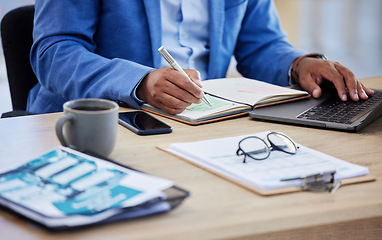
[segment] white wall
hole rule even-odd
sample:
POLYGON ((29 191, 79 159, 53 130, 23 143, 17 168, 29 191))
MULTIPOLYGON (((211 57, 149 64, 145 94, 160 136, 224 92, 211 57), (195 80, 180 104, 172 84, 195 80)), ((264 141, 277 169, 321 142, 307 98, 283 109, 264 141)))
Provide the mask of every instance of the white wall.
POLYGON ((382 0, 300 0, 301 8, 300 16, 299 47, 315 52, 316 51, 325 53, 329 59, 338 61, 345 65, 349 68, 360 78, 382 75, 382 0))

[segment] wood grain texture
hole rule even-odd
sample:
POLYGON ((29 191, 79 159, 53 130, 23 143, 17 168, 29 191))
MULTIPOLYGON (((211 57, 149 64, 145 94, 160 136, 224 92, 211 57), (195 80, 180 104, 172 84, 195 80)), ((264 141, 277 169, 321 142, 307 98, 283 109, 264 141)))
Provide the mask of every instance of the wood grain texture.
MULTIPOLYGON (((138 136, 119 125, 118 129, 117 144, 110 157, 116 161, 130 166, 151 174, 173 180, 178 185, 190 191, 191 195, 180 207, 169 213, 71 232, 57 233, 46 232, 29 224, 22 218, 0 209, 0 223, 1 239, 93 239, 229 239, 308 239, 377 239, 381 237, 382 204, 382 117, 357 133, 350 133, 254 121, 247 116, 198 126, 191 126, 164 118, 158 117, 173 127, 173 133, 169 134, 148 136, 138 136), (347 161, 369 167, 371 174, 375 176, 377 181, 341 187, 335 194, 300 192, 266 197, 258 195, 162 151, 155 146, 185 141, 196 141, 268 131, 281 131, 293 138, 296 142, 347 161)), ((1 160, 14 161, 22 159, 32 159, 59 145, 54 130, 55 122, 62 113, 41 115, 0 120, 0 133, 1 137, 0 152, 1 160)), ((382 89, 382 77, 362 80, 368 86, 382 89)))

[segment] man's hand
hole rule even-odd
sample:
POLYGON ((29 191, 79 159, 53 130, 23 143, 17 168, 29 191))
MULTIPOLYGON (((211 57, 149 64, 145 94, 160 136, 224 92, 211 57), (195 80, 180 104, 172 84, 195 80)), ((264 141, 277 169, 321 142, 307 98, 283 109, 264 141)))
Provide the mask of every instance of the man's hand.
POLYGON ((353 101, 357 101, 360 99, 365 100, 375 92, 366 87, 359 81, 356 78, 352 71, 351 71, 340 63, 321 59, 305 57, 300 60, 295 70, 298 75, 298 81, 302 88, 309 92, 314 98, 320 97, 322 93, 320 86, 324 81, 330 81, 334 85, 341 100, 346 101, 348 100, 346 88, 348 89, 349 96, 353 101))
POLYGON ((189 81, 184 75, 170 67, 162 67, 162 68, 154 70, 145 77, 137 88, 137 97, 155 107, 163 110, 171 114, 177 114, 183 112, 185 108, 194 103, 200 103, 204 94, 201 88, 202 87, 200 78, 200 74, 198 71, 185 69, 184 70, 193 82, 189 81))

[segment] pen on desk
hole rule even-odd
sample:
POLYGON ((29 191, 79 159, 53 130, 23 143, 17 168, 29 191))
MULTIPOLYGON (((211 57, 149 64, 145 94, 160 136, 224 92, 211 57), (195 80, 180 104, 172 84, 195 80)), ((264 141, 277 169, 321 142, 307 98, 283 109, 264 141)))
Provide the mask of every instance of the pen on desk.
MULTIPOLYGON (((191 81, 192 81, 189 77, 175 60, 162 45, 158 50, 164 58, 174 69, 178 71, 184 75, 191 81)), ((203 103, 204 102, 211 107, 212 106, 211 104, 205 96, 203 96, 202 99, 203 103)))

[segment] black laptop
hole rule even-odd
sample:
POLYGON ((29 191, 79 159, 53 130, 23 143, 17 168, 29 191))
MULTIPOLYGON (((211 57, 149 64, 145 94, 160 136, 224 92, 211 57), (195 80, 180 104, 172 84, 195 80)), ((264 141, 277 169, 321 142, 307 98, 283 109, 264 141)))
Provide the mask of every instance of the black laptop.
POLYGON ((336 93, 328 93, 324 94, 318 99, 310 98, 303 100, 282 104, 254 109, 249 114, 253 119, 271 121, 315 127, 355 132, 361 129, 368 124, 382 115, 382 90, 373 89, 375 94, 367 100, 361 100, 357 102, 351 101, 344 102, 340 100, 336 93))

